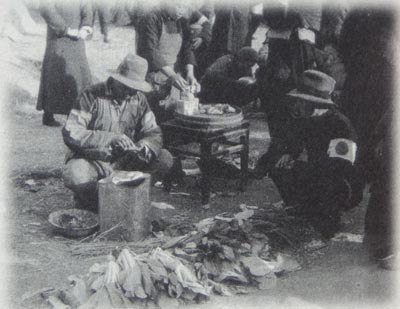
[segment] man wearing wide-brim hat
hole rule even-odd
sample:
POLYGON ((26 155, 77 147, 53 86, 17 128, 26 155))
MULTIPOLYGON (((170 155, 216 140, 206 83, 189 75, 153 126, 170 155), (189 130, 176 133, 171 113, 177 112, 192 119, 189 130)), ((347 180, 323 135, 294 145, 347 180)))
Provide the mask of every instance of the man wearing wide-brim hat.
POLYGON ((355 132, 348 119, 336 109, 331 97, 335 84, 334 79, 324 73, 313 70, 307 70, 301 76, 298 88, 293 90, 286 94, 286 111, 287 120, 272 143, 265 157, 266 169, 272 179, 276 185, 286 205, 294 207, 294 213, 306 216, 322 234, 325 238, 330 238, 339 229, 341 212, 357 205, 361 197, 360 188, 356 188, 354 162, 357 148, 355 132))
POLYGON ((112 73, 107 81, 92 86, 84 90, 79 97, 70 113, 62 132, 64 140, 70 151, 67 156, 67 162, 64 173, 64 184, 73 191, 79 207, 92 209, 97 207, 97 180, 109 176, 114 169, 123 170, 150 170, 155 172, 156 176, 165 177, 169 172, 172 166, 173 159, 170 153, 161 147, 163 143, 161 131, 156 122, 155 117, 149 106, 144 93, 151 91, 151 85, 145 81, 148 65, 146 60, 136 55, 128 54, 116 71, 112 73))

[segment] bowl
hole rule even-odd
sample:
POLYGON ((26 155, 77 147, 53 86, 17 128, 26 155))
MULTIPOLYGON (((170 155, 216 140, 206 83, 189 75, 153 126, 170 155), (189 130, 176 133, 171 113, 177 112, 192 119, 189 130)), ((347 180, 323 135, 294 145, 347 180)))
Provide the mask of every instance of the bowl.
POLYGON ((48 220, 52 227, 55 232, 63 235, 67 237, 77 238, 81 237, 85 237, 90 235, 97 231, 99 227, 99 222, 98 215, 90 211, 79 209, 67 209, 63 210, 60 210, 50 213, 48 220))

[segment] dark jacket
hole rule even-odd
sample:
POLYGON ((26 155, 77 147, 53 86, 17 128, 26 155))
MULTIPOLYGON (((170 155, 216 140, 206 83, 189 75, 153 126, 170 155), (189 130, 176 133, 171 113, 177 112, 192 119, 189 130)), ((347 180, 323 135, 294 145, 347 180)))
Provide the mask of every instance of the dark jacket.
MULTIPOLYGON (((321 116, 304 119, 294 119, 287 115, 286 124, 282 126, 276 135, 269 152, 278 158, 284 154, 291 154, 294 159, 298 158, 305 148, 307 152, 308 160, 309 164, 317 165, 329 158, 327 152, 330 141, 337 138, 345 138, 356 142, 357 139, 355 131, 347 117, 335 109, 334 109, 321 116)), ((275 164, 275 162, 270 163, 275 164)))
POLYGON ((247 96, 246 87, 240 86, 237 82, 238 79, 245 76, 250 77, 252 76, 251 68, 245 72, 240 72, 235 65, 235 60, 233 55, 225 55, 216 60, 206 71, 201 81, 201 88, 202 88, 200 96, 203 102, 218 103, 230 103, 235 104, 240 99, 247 96))
MULTIPOLYGON (((395 56, 391 45, 395 27, 395 14, 389 8, 375 9, 364 8, 350 11, 344 23, 340 40, 340 50, 345 67, 347 76, 341 97, 340 104, 353 124, 359 137, 360 154, 363 158, 364 163, 372 162, 370 157, 373 145, 369 145, 373 130, 394 99, 394 78, 395 56)), ((369 170, 373 167, 365 165, 362 170, 369 170)))

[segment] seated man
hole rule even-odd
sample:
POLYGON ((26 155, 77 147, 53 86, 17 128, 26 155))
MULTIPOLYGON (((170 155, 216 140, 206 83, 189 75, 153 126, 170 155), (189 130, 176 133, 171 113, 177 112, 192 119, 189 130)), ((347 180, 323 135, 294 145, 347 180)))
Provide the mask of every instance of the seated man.
POLYGON ((278 189, 286 205, 293 207, 295 213, 306 216, 314 226, 325 238, 330 238, 338 231, 341 211, 357 205, 362 197, 362 193, 355 184, 354 162, 356 149, 355 132, 348 119, 336 109, 330 97, 334 89, 335 82, 333 78, 319 71, 307 70, 301 76, 298 89, 290 91, 286 96, 287 120, 274 139, 265 158, 268 172, 278 189))
POLYGON ((71 111, 62 132, 65 143, 70 149, 64 174, 65 185, 74 192, 77 204, 81 208, 97 209, 97 181, 110 175, 114 169, 121 170, 130 170, 153 171, 161 177, 166 177, 172 166, 173 158, 169 152, 162 148, 162 135, 154 116, 143 93, 151 90, 151 86, 145 80, 148 67, 146 60, 136 55, 128 54, 120 65, 116 73, 111 74, 110 78, 105 82, 94 85, 84 90, 71 111))
POLYGON ((201 82, 201 92, 199 96, 201 101, 205 103, 227 103, 235 105, 242 106, 255 100, 257 96, 256 85, 255 83, 250 81, 252 76, 252 67, 257 63, 258 57, 258 53, 253 49, 249 47, 244 47, 235 55, 225 55, 216 60, 206 71, 201 82))

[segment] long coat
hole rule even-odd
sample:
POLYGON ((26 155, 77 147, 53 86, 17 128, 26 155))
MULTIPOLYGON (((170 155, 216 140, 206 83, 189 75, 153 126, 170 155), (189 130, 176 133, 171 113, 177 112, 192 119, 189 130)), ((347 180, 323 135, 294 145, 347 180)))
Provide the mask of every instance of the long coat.
POLYGON ((362 166, 362 170, 367 172, 375 168, 371 156, 373 152, 373 146, 370 142, 372 133, 384 113, 394 100, 393 81, 395 55, 391 46, 394 33, 395 15, 390 9, 373 10, 365 8, 351 11, 344 23, 339 45, 347 76, 340 102, 342 108, 353 124, 359 137, 359 162, 362 166))
POLYGON ((52 113, 63 114, 68 114, 72 107, 73 102, 76 100, 78 95, 83 89, 91 84, 91 76, 85 50, 85 45, 82 39, 77 40, 66 36, 67 28, 78 29, 84 26, 92 26, 93 14, 90 1, 86 0, 62 1, 42 1, 41 6, 41 14, 47 24, 47 43, 43 62, 39 93, 37 105, 37 109, 52 113))
POLYGON ((250 19, 250 9, 248 5, 234 4, 230 7, 221 7, 219 6, 215 8, 215 20, 212 31, 212 36, 209 48, 210 58, 211 63, 220 57, 227 54, 234 54, 239 51, 242 47, 251 45, 248 37, 249 33, 250 19))

